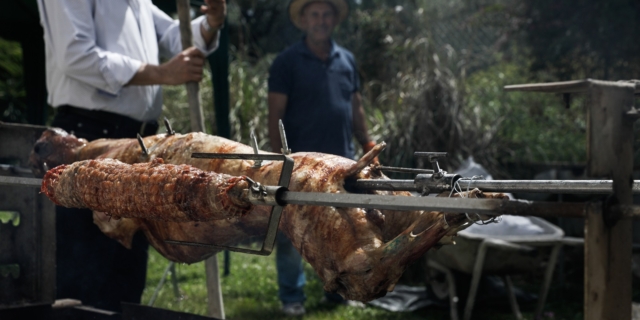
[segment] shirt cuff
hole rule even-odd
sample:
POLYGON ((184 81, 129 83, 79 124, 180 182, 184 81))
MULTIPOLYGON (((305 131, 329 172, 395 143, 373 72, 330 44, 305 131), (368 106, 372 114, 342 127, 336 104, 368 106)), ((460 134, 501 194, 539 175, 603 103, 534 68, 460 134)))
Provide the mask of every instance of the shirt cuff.
POLYGON ((220 30, 218 30, 215 39, 208 47, 200 31, 202 20, 206 19, 206 15, 203 15, 198 17, 191 21, 191 24, 193 36, 193 42, 194 46, 200 50, 206 55, 208 55, 212 53, 218 48, 219 44, 220 34, 220 30))
POLYGON ((101 88, 98 90, 117 96, 122 88, 131 80, 143 64, 141 61, 119 54, 111 52, 103 52, 102 62, 100 66, 100 71, 103 75, 107 85, 105 88, 101 88))

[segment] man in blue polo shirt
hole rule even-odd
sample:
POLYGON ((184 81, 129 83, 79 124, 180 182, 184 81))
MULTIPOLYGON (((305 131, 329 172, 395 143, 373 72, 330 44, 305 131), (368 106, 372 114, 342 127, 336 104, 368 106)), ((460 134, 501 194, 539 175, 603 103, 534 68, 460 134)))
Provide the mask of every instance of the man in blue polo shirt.
MULTIPOLYGON (((335 43, 331 37, 333 30, 348 15, 348 4, 343 0, 293 0, 289 7, 290 18, 294 25, 305 32, 303 39, 282 52, 275 60, 270 68, 268 101, 269 109, 269 136, 273 152, 279 152, 282 147, 278 127, 278 120, 282 119, 287 134, 288 146, 294 152, 312 151, 339 155, 353 159, 355 155, 353 136, 361 145, 366 153, 376 144, 369 139, 359 90, 360 84, 353 54, 335 43)), ((303 303, 306 299, 303 290, 305 280, 300 255, 286 236, 280 235, 277 242, 276 261, 278 275, 279 297, 283 305, 283 313, 293 316, 305 314, 303 303)), ((342 302, 340 296, 327 294, 327 301, 342 302)))

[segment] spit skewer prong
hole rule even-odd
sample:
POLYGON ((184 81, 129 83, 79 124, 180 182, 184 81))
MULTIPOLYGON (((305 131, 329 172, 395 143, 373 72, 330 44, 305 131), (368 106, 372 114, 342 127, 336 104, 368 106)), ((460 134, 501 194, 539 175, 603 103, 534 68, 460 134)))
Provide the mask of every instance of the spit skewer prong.
POLYGON ((434 172, 434 178, 439 178, 443 176, 447 173, 439 167, 438 160, 438 159, 447 157, 447 153, 445 152, 416 152, 415 151, 414 156, 419 157, 427 157, 428 159, 432 164, 434 172))
POLYGON ((169 121, 165 116, 164 118, 164 124, 167 131, 167 135, 174 135, 175 133, 175 131, 173 130, 169 121))
MULTIPOLYGON (((258 146, 256 137, 253 128, 250 133, 250 142, 254 152, 254 154, 259 154, 258 146)), ((260 168, 262 164, 262 160, 255 160, 253 168, 260 168)))
POLYGON ((288 155, 291 153, 291 149, 288 148, 288 145, 284 127, 282 120, 280 118, 279 123, 279 130, 282 144, 282 148, 281 151, 284 155, 288 155))
POLYGON ((402 167, 382 166, 381 165, 374 168, 384 171, 394 172, 413 173, 419 174, 424 173, 430 174, 434 173, 434 170, 430 169, 407 168, 402 167))
POLYGON ((138 132, 137 137, 137 139, 139 143, 142 150, 142 154, 145 156, 148 156, 149 154, 149 152, 146 146, 145 145, 143 140, 140 134, 138 132))

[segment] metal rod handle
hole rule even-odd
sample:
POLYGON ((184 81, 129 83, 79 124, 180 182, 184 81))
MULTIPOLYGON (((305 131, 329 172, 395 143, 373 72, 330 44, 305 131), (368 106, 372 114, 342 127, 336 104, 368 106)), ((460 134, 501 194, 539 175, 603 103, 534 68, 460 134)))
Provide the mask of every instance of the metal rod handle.
POLYGON ((0 185, 10 185, 27 186, 40 187, 42 184, 42 179, 34 178, 18 177, 0 176, 0 185))
MULTIPOLYGON (((585 194, 608 194, 612 193, 612 180, 470 180, 460 179, 458 184, 462 190, 472 189, 477 188, 483 191, 490 192, 542 193, 585 194)), ((412 180, 378 179, 362 179, 355 182, 352 186, 357 189, 368 190, 416 191, 420 191, 421 187, 412 180)), ((632 191, 636 194, 640 194, 640 179, 633 182, 632 191)))
POLYGON ((585 204, 579 203, 566 203, 515 201, 492 199, 440 198, 432 197, 415 197, 393 196, 361 194, 347 194, 286 191, 277 199, 287 204, 343 207, 364 208, 387 210, 403 210, 410 211, 414 210, 437 211, 456 213, 474 213, 490 215, 499 215, 506 214, 524 216, 555 217, 561 216, 566 217, 584 217, 585 204))

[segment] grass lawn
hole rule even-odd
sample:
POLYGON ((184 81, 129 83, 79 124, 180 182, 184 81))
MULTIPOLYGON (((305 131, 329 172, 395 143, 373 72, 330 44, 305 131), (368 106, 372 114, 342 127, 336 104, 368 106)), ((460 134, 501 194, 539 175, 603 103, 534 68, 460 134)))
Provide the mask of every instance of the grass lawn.
MULTIPOLYGON (((279 311, 280 305, 277 295, 277 287, 274 255, 266 257, 231 252, 231 275, 221 278, 224 306, 227 319, 286 319, 279 311)), ((360 309, 343 306, 330 306, 319 303, 322 296, 322 284, 309 265, 304 264, 308 282, 305 291, 308 298, 305 306, 308 312, 304 319, 449 319, 448 310, 436 307, 424 308, 411 313, 395 313, 369 306, 364 309, 360 309)), ((205 315, 207 299, 205 281, 204 262, 191 265, 181 264, 176 266, 181 297, 176 298, 168 278, 154 303, 155 307, 196 314, 205 315)), ((581 293, 555 290, 551 288, 546 310, 554 310, 546 312, 544 319, 582 319, 581 293)), ((148 303, 169 262, 150 247, 147 283, 142 299, 143 305, 148 303)), ((514 319, 508 308, 503 307, 496 309, 479 307, 474 309, 474 319, 514 319)), ((532 307, 521 306, 525 319, 532 319, 532 307)), ((537 293, 537 283, 534 282, 531 291, 537 293)), ((222 253, 218 257, 222 268, 222 253)), ((579 292, 581 283, 576 288, 579 292)))

